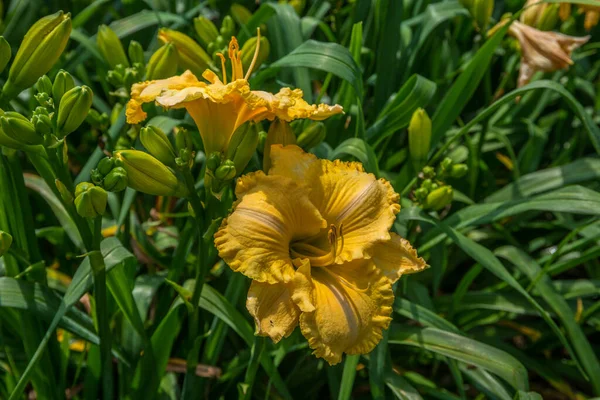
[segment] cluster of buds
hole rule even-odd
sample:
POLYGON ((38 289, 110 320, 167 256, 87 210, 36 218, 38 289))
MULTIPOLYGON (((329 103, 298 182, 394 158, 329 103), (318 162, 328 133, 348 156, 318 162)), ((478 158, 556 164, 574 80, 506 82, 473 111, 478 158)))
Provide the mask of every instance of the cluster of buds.
POLYGON ((101 54, 107 63, 110 69, 107 74, 107 81, 116 88, 119 89, 114 94, 119 97, 128 98, 130 87, 135 83, 143 80, 145 69, 144 53, 140 44, 135 41, 131 41, 128 50, 128 57, 120 40, 116 33, 109 27, 105 25, 101 25, 98 30, 97 39, 97 44, 101 54))
POLYGON ((103 159, 98 163, 97 167, 91 171, 91 178, 93 183, 98 186, 103 188, 108 191, 115 192, 119 192, 125 189, 128 184, 128 176, 126 171, 123 167, 123 163, 120 159, 109 157, 103 159))
POLYGON ((420 175, 421 183, 419 188, 415 190, 414 195, 417 202, 421 205, 423 209, 428 210, 439 211, 451 203, 453 199, 453 190, 451 186, 444 182, 446 178, 461 178, 468 172, 468 168, 466 164, 460 163, 456 164, 449 158, 445 158, 440 164, 436 170, 432 167, 424 167, 420 175))
POLYGON ((89 182, 82 182, 77 185, 75 192, 75 197, 74 202, 77 213, 84 218, 94 218, 103 215, 106 209, 108 194, 104 189, 89 182))

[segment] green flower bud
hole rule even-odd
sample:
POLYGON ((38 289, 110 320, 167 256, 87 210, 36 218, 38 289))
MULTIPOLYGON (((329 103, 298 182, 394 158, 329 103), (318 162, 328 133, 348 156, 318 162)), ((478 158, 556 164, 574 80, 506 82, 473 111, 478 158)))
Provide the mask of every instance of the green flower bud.
POLYGON ((116 150, 124 150, 129 149, 132 147, 132 143, 130 139, 129 138, 124 136, 120 136, 117 140, 115 147, 116 150))
POLYGON ((86 121, 91 125, 98 128, 100 127, 104 127, 108 125, 109 121, 108 115, 106 113, 102 113, 102 114, 97 111, 93 109, 90 109, 86 118, 86 121))
POLYGON ((37 133, 42 137, 52 132, 52 121, 48 115, 39 114, 37 115, 33 115, 31 121, 34 126, 37 133))
POLYGON ((435 172, 434 168, 430 166, 427 166, 422 169, 423 174, 426 179, 431 179, 435 177, 435 172))
POLYGON ((62 198, 66 203, 70 203, 74 201, 74 197, 73 195, 63 183, 58 179, 55 180, 55 185, 60 194, 62 198))
POLYGON ((0 118, 0 123, 3 131, 7 136, 16 141, 26 145, 37 145, 42 144, 44 140, 42 136, 37 133, 34 125, 29 120, 18 113, 14 112, 5 112, 0 118))
POLYGON ((424 204, 424 208, 432 210, 437 211, 443 208, 452 202, 453 196, 453 191, 452 187, 448 186, 442 186, 432 191, 428 194, 424 204))
POLYGON ((177 49, 174 44, 169 42, 160 48, 153 54, 148 63, 146 73, 146 78, 149 80, 154 80, 167 78, 176 75, 178 64, 178 54, 177 49))
POLYGON ((73 77, 67 72, 61 69, 56 76, 54 83, 52 87, 52 95, 55 105, 58 109, 61 100, 64 94, 75 87, 75 83, 73 77))
POLYGON ((268 172, 271 166, 270 154, 272 145, 276 144, 289 145, 296 144, 296 138, 288 122, 277 119, 276 118, 271 124, 266 138, 263 153, 263 171, 268 172))
POLYGON ((432 188, 433 183, 431 179, 426 179, 422 182, 421 187, 425 189, 429 192, 432 188))
POLYGON ((200 40, 200 43, 205 47, 215 40, 219 33, 216 27, 212 21, 203 16, 199 16, 193 20, 195 30, 200 40))
POLYGON ((10 60, 11 56, 12 56, 11 49, 10 45, 3 36, 0 36, 0 72, 2 72, 10 60))
POLYGON ((104 176, 108 174, 115 166, 115 159, 110 157, 105 157, 98 163, 97 168, 100 173, 104 176))
POLYGON ((235 23, 231 16, 227 15, 223 18, 223 19, 220 30, 220 34, 225 38, 229 40, 234 34, 235 32, 235 23))
POLYGON ((538 17, 537 23, 536 25, 537 29, 544 31, 549 31, 553 29, 558 23, 560 18, 559 17, 560 4, 557 3, 553 4, 545 4, 546 6, 538 17))
POLYGON ((242 5, 236 3, 231 6, 230 11, 230 12, 233 17, 238 23, 245 26, 252 17, 252 14, 247 8, 242 5))
POLYGON ((220 153, 216 152, 212 152, 207 159, 206 164, 207 169, 211 171, 215 171, 220 165, 221 161, 221 157, 220 153))
POLYGON ((59 138, 63 138, 77 129, 83 122, 87 116, 92 104, 92 92, 90 88, 86 86, 78 86, 65 93, 61 101, 58 113, 57 124, 59 138))
POLYGON ((259 140, 258 133, 254 124, 250 123, 249 122, 236 130, 230 141, 226 156, 229 159, 233 161, 237 172, 241 173, 246 167, 256 150, 259 140))
POLYGON ((119 72, 115 70, 109 70, 107 74, 107 81, 112 85, 116 87, 120 87, 123 86, 124 82, 124 75, 119 72))
POLYGON ((31 86, 55 64, 65 48, 71 33, 71 21, 70 14, 60 11, 54 14, 47 16, 37 21, 27 32, 11 66, 8 79, 3 88, 3 95, 8 98, 12 98, 22 90, 31 86))
POLYGON ((145 63, 144 51, 140 43, 134 40, 132 40, 129 45, 128 50, 129 59, 130 59, 132 65, 135 65, 137 63, 144 65, 145 63))
POLYGON ((408 129, 409 150, 412 163, 415 171, 419 171, 427 161, 427 157, 430 149, 431 135, 432 128, 430 119, 426 112, 422 108, 418 108, 412 115, 408 129))
POLYGON ((75 201, 74 201, 76 209, 79 215, 85 218, 94 218, 100 215, 103 215, 106 209, 108 195, 106 191, 100 187, 98 187, 88 182, 83 182, 77 185, 75 195, 75 201))
POLYGON ((104 58, 107 62, 111 69, 115 69, 120 64, 124 67, 128 67, 130 66, 124 49, 118 36, 112 29, 105 25, 101 25, 98 30, 97 39, 97 45, 104 58))
POLYGON ((0 230, 0 257, 2 257, 8 251, 11 246, 13 239, 11 235, 5 232, 0 230))
POLYGON ((423 188, 418 188, 420 189, 415 190, 415 196, 417 200, 421 203, 424 203, 427 197, 428 193, 427 189, 423 188))
POLYGON ((225 160, 215 171, 215 177, 222 181, 228 181, 232 179, 236 176, 236 169, 233 161, 229 160, 225 160))
POLYGON ((210 57, 198 43, 188 36, 180 32, 162 27, 159 32, 158 37, 161 42, 165 43, 172 42, 177 49, 178 55, 178 63, 185 69, 189 69, 197 76, 201 76, 204 71, 209 68, 215 69, 214 65, 210 57))
POLYGON ((128 176, 126 170, 122 167, 116 167, 109 172, 105 177, 103 183, 103 187, 107 190, 113 192, 118 192, 126 189, 128 185, 128 176))
POLYGON ((193 151, 193 142, 191 137, 190 132, 183 128, 178 128, 175 132, 175 142, 177 151, 180 153, 185 150, 189 151, 193 151))
MULTIPOLYGON (((246 41, 242 47, 241 54, 242 52, 242 62, 244 71, 247 71, 250 66, 254 56, 256 48, 257 42, 257 37, 252 37, 246 41)), ((261 35, 260 41, 260 45, 258 54, 255 63, 253 67, 253 71, 258 70, 261 65, 267 60, 270 52, 270 44, 267 38, 261 35)))
POLYGON ((468 171, 468 166, 465 164, 454 164, 456 165, 452 165, 450 169, 449 174, 452 178, 460 178, 464 176, 468 171))
POLYGON ((166 134, 159 128, 152 126, 148 126, 141 129, 140 134, 140 140, 142 144, 148 151, 152 155, 164 164, 172 166, 175 164, 175 157, 176 159, 175 151, 166 134))
POLYGON ((48 76, 44 75, 40 77, 36 83, 36 89, 38 93, 43 93, 51 95, 52 93, 52 82, 48 76))
POLYGON ((116 153, 116 158, 122 161, 128 176, 128 185, 138 191, 149 194, 160 196, 171 196, 184 197, 187 193, 184 185, 180 182, 172 171, 158 160, 145 152, 134 150, 123 150, 116 153))
POLYGON ((54 103, 52 99, 48 93, 38 93, 34 95, 34 96, 39 105, 46 108, 54 108, 54 103))
POLYGON ((263 154, 264 150, 266 146, 266 140, 268 136, 267 132, 266 132, 263 130, 261 130, 258 134, 259 138, 259 142, 257 148, 258 152, 262 154, 263 154))
POLYGON ((320 144, 326 137, 326 128, 323 122, 312 122, 307 128, 299 134, 297 141, 299 146, 306 150, 313 148, 320 144))
POLYGON ((492 15, 494 7, 494 0, 474 0, 471 14, 478 28, 483 31, 486 31, 489 24, 490 19, 492 15))

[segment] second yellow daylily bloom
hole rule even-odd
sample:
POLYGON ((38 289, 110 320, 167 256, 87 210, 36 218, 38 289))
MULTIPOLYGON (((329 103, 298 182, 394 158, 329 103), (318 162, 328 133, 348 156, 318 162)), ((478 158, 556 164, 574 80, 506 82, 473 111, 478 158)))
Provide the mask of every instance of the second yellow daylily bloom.
MULTIPOLYGON (((222 67, 222 80, 212 71, 207 69, 202 75, 209 83, 200 81, 189 70, 178 76, 166 79, 145 82, 133 85, 130 99, 126 111, 128 124, 136 124, 148 117, 142 108, 143 103, 154 101, 159 105, 166 108, 185 108, 193 118, 199 129, 204 145, 206 154, 226 151, 230 140, 235 130, 248 121, 272 120, 276 117, 286 121, 302 118, 321 120, 343 111, 340 105, 331 106, 323 104, 315 105, 308 104, 302 97, 303 93, 298 89, 283 88, 276 94, 260 91, 251 91, 248 80, 254 66, 254 61, 244 75, 241 56, 237 39, 231 38, 228 54, 232 67, 229 82, 225 64, 225 58, 221 53, 222 67)), ((255 58, 259 51, 257 46, 255 58)))
POLYGON ((253 279, 248 295, 247 308, 256 321, 257 334, 271 337, 276 342, 290 335, 298 324, 316 356, 324 358, 332 365, 340 362, 343 354, 364 354, 372 350, 382 337, 382 330, 388 327, 394 299, 392 285, 401 275, 422 270, 427 266, 407 241, 394 233, 389 233, 399 209, 399 197, 388 182, 364 171, 360 163, 322 160, 294 145, 289 146, 273 145, 271 149, 272 166, 267 175, 260 171, 242 176, 236 186, 237 201, 232 212, 215 235, 215 243, 220 255, 232 269, 253 279))

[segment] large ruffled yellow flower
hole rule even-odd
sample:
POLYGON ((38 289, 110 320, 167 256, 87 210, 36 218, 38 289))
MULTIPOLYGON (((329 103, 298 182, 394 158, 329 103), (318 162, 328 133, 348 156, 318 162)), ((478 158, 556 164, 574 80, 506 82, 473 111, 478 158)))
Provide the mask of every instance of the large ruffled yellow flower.
MULTIPOLYGON (((228 54, 232 67, 231 80, 228 82, 224 56, 220 54, 222 62, 222 80, 212 71, 207 69, 202 75, 209 83, 200 80, 188 70, 181 75, 166 79, 143 82, 133 85, 130 99, 127 105, 126 114, 128 123, 133 124, 140 123, 148 116, 141 107, 145 103, 154 101, 159 105, 166 108, 185 108, 193 118, 199 129, 207 155, 216 152, 225 152, 235 130, 248 121, 272 120, 276 117, 286 121, 302 118, 309 118, 315 120, 322 120, 332 115, 342 113, 342 107, 338 105, 331 106, 323 104, 312 105, 303 100, 303 92, 298 89, 283 88, 276 94, 251 90, 248 81, 254 65, 254 60, 245 75, 242 67, 241 54, 236 38, 231 38, 228 54)), ((258 52, 258 46, 254 55, 256 60, 258 52)))
POLYGON ((394 297, 391 285, 403 274, 417 272, 425 268, 426 264, 407 241, 389 230, 399 210, 399 197, 388 182, 364 171, 360 163, 322 160, 294 146, 273 145, 271 149, 272 167, 267 175, 260 171, 239 177, 236 188, 237 201, 231 213, 215 235, 215 243, 220 255, 232 269, 253 279, 247 298, 247 308, 256 321, 257 334, 271 337, 276 342, 290 335, 298 324, 316 356, 324 358, 332 365, 340 362, 343 354, 364 354, 372 350, 382 337, 382 329, 388 328, 394 297))

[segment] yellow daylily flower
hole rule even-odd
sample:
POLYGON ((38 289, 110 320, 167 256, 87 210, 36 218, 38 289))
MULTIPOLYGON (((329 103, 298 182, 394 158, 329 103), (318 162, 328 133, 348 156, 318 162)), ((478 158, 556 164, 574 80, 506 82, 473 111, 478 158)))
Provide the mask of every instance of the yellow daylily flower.
POLYGON ((362 354, 370 352, 381 339, 383 329, 388 327, 394 299, 392 285, 401 275, 421 271, 427 266, 409 243, 390 230, 399 209, 399 197, 388 182, 365 172, 360 163, 322 160, 296 146, 272 145, 271 150, 272 166, 268 174, 259 171, 239 177, 236 187, 236 202, 231 213, 215 235, 215 244, 222 259, 233 269, 253 279, 247 298, 247 308, 256 321, 257 334, 270 337, 276 342, 290 335, 298 324, 315 355, 335 364, 341 361, 343 353, 362 354))
POLYGON ((338 105, 331 106, 323 104, 316 105, 308 104, 303 98, 303 92, 298 89, 283 88, 276 94, 251 90, 248 81, 260 49, 258 44, 253 61, 244 75, 241 54, 237 40, 234 36, 230 41, 228 53, 232 68, 229 82, 225 65, 225 56, 219 53, 222 63, 222 80, 208 68, 202 75, 209 83, 198 80, 196 76, 188 70, 181 75, 161 80, 149 81, 133 85, 126 111, 128 124, 140 123, 148 116, 142 109, 142 104, 153 101, 165 108, 185 108, 193 118, 199 129, 207 155, 216 152, 225 152, 233 134, 240 126, 249 121, 257 122, 266 119, 272 120, 276 117, 286 121, 302 118, 321 120, 342 112, 342 107, 338 105))
POLYGON ((514 21, 507 32, 518 40, 521 48, 522 55, 518 81, 518 88, 527 84, 535 73, 539 71, 550 72, 567 68, 574 63, 571 58, 572 51, 586 43, 590 38, 590 36, 580 37, 575 37, 562 34, 561 33, 541 31, 518 21, 514 21))

